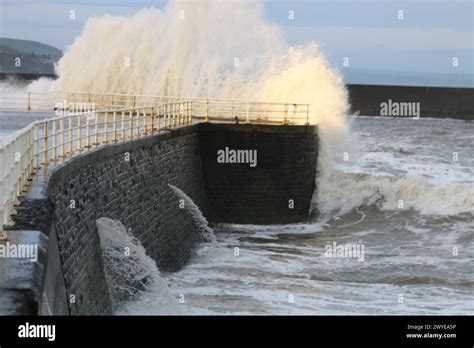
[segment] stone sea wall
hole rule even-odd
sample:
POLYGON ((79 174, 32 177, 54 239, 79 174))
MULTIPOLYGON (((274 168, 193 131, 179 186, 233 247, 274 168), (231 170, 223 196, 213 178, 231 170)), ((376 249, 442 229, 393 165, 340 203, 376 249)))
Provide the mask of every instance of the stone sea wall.
POLYGON ((28 295, 29 311, 41 314, 99 315, 113 313, 106 280, 100 241, 95 220, 105 217, 120 221, 141 242, 149 256, 154 259, 160 271, 170 272, 178 270, 188 262, 197 243, 201 241, 199 229, 188 210, 183 209, 181 200, 168 185, 174 185, 188 195, 199 207, 211 222, 264 223, 287 223, 305 220, 308 216, 311 197, 314 191, 318 148, 317 128, 309 126, 274 126, 197 124, 118 144, 109 144, 80 155, 57 167, 43 183, 42 195, 25 197, 15 217, 16 230, 8 233, 23 233, 24 229, 35 230, 45 237, 41 266, 33 273, 37 284, 28 295), (217 152, 227 147, 231 149, 256 150, 258 157, 255 168, 243 163, 218 163, 217 152))

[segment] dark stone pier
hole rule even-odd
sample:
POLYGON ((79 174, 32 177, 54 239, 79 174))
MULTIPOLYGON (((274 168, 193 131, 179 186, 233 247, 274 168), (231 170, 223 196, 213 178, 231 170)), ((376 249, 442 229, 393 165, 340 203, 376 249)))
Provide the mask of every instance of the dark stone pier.
POLYGON ((41 241, 41 254, 36 266, 29 265, 21 270, 22 282, 17 285, 12 281, 3 282, 13 277, 21 265, 13 262, 3 275, 0 282, 9 285, 0 289, 0 298, 17 301, 9 306, 0 303, 0 314, 32 314, 99 315, 112 313, 96 220, 103 217, 119 220, 141 242, 149 256, 154 259, 160 271, 171 272, 181 269, 192 255, 193 249, 200 240, 199 230, 188 210, 180 208, 179 199, 167 184, 177 186, 196 203, 211 222, 222 222, 264 224, 280 224, 307 220, 315 185, 318 148, 317 126, 298 126, 201 123, 174 129, 151 136, 114 144, 108 144, 73 158, 57 167, 47 176, 33 183, 34 193, 24 198, 14 217, 15 225, 8 235, 41 241), (218 150, 255 151, 256 160, 254 166, 249 163, 218 162, 218 150))

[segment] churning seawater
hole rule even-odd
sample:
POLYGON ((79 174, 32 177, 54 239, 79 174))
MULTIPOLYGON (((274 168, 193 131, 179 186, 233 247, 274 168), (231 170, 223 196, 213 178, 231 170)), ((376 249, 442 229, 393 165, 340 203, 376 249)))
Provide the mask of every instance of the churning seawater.
MULTIPOLYGON (((394 118, 358 117, 352 119, 352 133, 357 147, 348 152, 348 161, 338 161, 332 180, 320 183, 318 204, 321 214, 310 223, 265 226, 225 224, 214 226, 215 242, 201 244, 190 262, 178 273, 161 274, 139 243, 111 222, 102 222, 103 230, 118 233, 113 240, 129 244, 136 253, 126 270, 116 271, 120 279, 129 277, 121 292, 131 291, 134 295, 128 303, 118 301, 117 314, 336 314, 340 315, 371 314, 473 314, 474 305, 474 122, 448 119, 421 119, 417 120, 394 118), (345 257, 327 257, 326 248, 335 244, 339 246, 352 245, 363 246, 363 258, 345 257)), ((1 138, 37 119, 45 118, 48 114, 12 113, 1 112, 0 117, 1 138)))
POLYGON ((351 125, 359 147, 354 159, 338 165, 339 177, 352 177, 335 183, 346 196, 346 201, 359 201, 358 194, 367 196, 365 203, 341 214, 321 216, 310 223, 280 226, 222 225, 213 227, 218 244, 201 248, 189 265, 179 272, 167 275, 173 294, 184 296, 183 311, 188 314, 465 314, 472 314, 474 309, 474 225, 473 221, 474 157, 474 123, 447 119, 402 119, 359 117, 351 125), (326 245, 340 245, 355 244, 364 246, 364 258, 326 257, 326 245), (392 208, 392 196, 406 201, 405 207, 392 208), (358 181, 365 192, 359 192, 351 186, 352 180, 358 181), (439 207, 447 207, 444 215, 439 207))

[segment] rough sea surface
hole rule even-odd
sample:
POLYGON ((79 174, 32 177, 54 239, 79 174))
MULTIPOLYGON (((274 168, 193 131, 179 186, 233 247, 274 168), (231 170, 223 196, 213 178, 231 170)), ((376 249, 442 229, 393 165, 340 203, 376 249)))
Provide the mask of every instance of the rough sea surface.
MULTIPOLYGON (((181 305, 186 314, 327 314, 345 315, 368 314, 472 314, 474 310, 474 209, 472 192, 474 188, 474 123, 447 119, 405 119, 358 117, 353 121, 352 130, 358 148, 353 160, 339 165, 339 179, 334 184, 339 186, 345 202, 364 202, 346 212, 316 217, 311 223, 281 226, 221 225, 213 227, 218 244, 202 246, 196 257, 180 272, 167 275, 171 289, 176 295, 183 294, 186 302, 181 305), (326 257, 326 245, 364 245, 364 260, 352 257, 326 257), (398 200, 390 202, 391 198, 404 198, 404 208, 398 208, 398 200), (453 161, 453 152, 457 152, 458 161, 453 161)), ((338 204, 337 194, 334 202, 327 203, 338 204)))
MULTIPOLYGON (((251 225, 214 225, 215 242, 202 244, 187 266, 179 272, 161 275, 163 281, 157 281, 132 303, 128 304, 119 312, 129 314, 163 314, 162 294, 171 292, 177 300, 165 308, 167 314, 284 314, 346 315, 369 314, 473 314, 474 307, 474 123, 449 119, 411 119, 371 117, 358 117, 351 120, 355 147, 349 151, 349 161, 339 161, 332 180, 325 183, 318 199, 320 214, 304 224, 257 226, 251 225), (333 245, 363 247, 363 254, 328 257, 327 248, 333 245)), ((32 121, 45 118, 43 113, 4 113, 0 114, 0 137, 4 137, 32 121)), ((144 253, 140 258, 151 264, 144 253)))

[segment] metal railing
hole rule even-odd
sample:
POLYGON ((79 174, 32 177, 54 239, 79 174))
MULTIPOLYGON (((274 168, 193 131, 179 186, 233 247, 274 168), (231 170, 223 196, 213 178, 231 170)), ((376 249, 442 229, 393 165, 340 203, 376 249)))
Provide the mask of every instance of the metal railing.
POLYGON ((154 134, 160 131, 192 123, 192 102, 177 102, 145 107, 129 108, 106 110, 89 110, 79 113, 70 113, 66 110, 61 110, 59 116, 37 121, 16 132, 4 141, 0 142, 0 232, 4 225, 9 223, 11 215, 15 213, 15 206, 19 204, 19 198, 27 192, 32 181, 42 167, 45 174, 58 163, 66 161, 73 157, 97 147, 110 143, 116 143, 154 134))
POLYGON ((206 122, 258 123, 287 125, 296 124, 311 124, 309 104, 302 104, 244 100, 170 97, 172 96, 139 96, 74 92, 30 93, 24 95, 13 92, 1 92, 0 109, 37 111, 44 110, 51 111, 56 109, 56 116, 35 122, 16 132, 4 141, 0 141, 0 232, 5 223, 9 223, 11 215, 15 213, 15 205, 19 204, 19 198, 27 192, 32 180, 41 168, 46 172, 56 164, 103 144, 115 143, 153 134, 162 130, 192 123, 194 119, 206 122))
POLYGON ((50 111, 57 107, 66 108, 87 108, 91 105, 100 110, 107 110, 125 108, 133 108, 191 101, 195 107, 193 111, 193 117, 209 120, 249 122, 281 123, 286 124, 310 124, 310 111, 309 104, 286 102, 273 102, 257 100, 228 99, 218 98, 205 98, 170 96, 135 95, 125 94, 108 94, 87 92, 57 91, 55 92, 40 93, 32 92, 25 93, 13 92, 1 92, 0 109, 5 110, 50 111))

